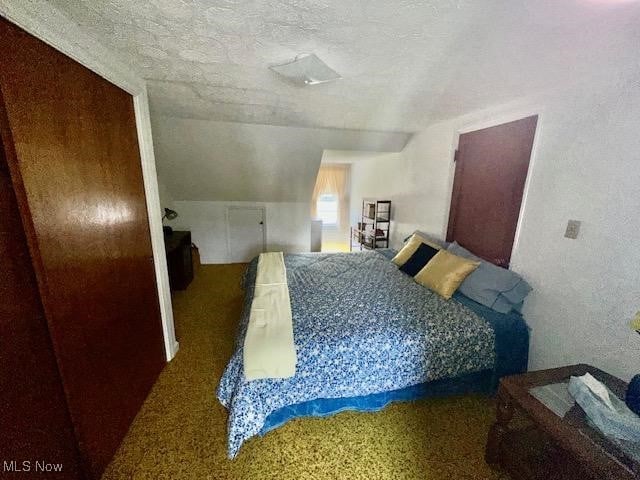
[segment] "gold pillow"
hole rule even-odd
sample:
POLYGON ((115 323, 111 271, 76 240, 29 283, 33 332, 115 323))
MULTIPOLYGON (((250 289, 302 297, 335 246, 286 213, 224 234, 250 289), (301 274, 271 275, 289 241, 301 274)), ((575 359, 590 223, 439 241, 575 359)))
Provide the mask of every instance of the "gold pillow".
POLYGON ((417 234, 413 234, 401 250, 397 254, 391 261, 399 267, 405 264, 409 259, 417 250, 419 248, 420 244, 424 243, 440 251, 441 247, 435 244, 428 241, 422 237, 417 234))
POLYGON ((450 299, 453 294, 468 275, 474 271, 480 264, 480 262, 473 261, 453 254, 445 250, 440 250, 414 278, 416 282, 431 289, 446 299, 450 299))

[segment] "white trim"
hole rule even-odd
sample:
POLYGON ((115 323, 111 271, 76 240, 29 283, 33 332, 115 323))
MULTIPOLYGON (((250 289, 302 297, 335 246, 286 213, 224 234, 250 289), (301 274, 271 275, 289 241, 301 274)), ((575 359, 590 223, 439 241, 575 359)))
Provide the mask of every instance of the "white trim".
POLYGON ((543 128, 543 122, 544 114, 541 112, 537 113, 538 117, 530 157, 521 203, 511 254, 510 266, 514 263, 514 257, 517 261, 516 253, 519 245, 523 220, 526 214, 526 208, 528 203, 530 187, 532 181, 533 173, 538 155, 538 151, 541 137, 541 132, 543 128))
POLYGON ((225 214, 227 245, 227 263, 233 263, 234 261, 232 257, 231 244, 231 238, 229 216, 230 210, 261 210, 262 212, 263 232, 262 251, 264 253, 267 249, 267 222, 266 207, 263 205, 230 205, 226 207, 225 214))
POLYGON ((140 93, 134 96, 134 104, 139 145, 150 232, 160 309, 167 361, 173 359, 178 351, 179 345, 176 339, 166 257, 160 200, 148 105, 146 86, 140 93))
POLYGON ((143 79, 111 52, 90 37, 77 25, 67 17, 44 0, 22 0, 18 1, 0 0, 0 15, 104 78, 133 96, 139 145, 155 270, 162 322, 166 357, 169 362, 175 355, 179 346, 176 340, 164 245, 158 187, 151 131, 146 85, 143 79))
POLYGON ((454 130, 451 137, 450 154, 450 162, 448 178, 448 198, 447 198, 445 215, 441 235, 442 240, 446 240, 448 232, 448 227, 450 212, 453 190, 453 184, 455 176, 455 154, 457 149, 460 132, 456 130, 454 130))
POLYGON ((524 108, 522 109, 516 109, 512 111, 502 112, 492 117, 479 120, 465 122, 457 129, 456 146, 460 135, 462 134, 497 126, 523 119, 535 115, 540 116, 542 108, 524 108))

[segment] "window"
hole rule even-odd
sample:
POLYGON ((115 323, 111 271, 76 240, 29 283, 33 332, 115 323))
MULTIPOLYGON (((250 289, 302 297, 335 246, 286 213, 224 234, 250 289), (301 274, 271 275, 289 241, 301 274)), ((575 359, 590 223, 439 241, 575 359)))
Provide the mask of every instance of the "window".
POLYGON ((321 194, 317 199, 316 206, 317 214, 317 218, 323 221, 323 227, 330 226, 338 226, 339 210, 339 202, 337 194, 321 194))

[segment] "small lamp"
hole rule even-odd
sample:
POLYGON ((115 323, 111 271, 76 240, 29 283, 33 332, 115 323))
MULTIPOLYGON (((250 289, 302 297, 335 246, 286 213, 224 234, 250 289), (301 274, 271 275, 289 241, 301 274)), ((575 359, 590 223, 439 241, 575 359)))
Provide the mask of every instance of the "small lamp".
POLYGON ((164 208, 164 214, 162 218, 164 220, 165 218, 169 220, 172 220, 178 217, 178 213, 177 212, 173 210, 168 208, 164 208))
MULTIPOLYGON (((172 220, 178 217, 178 213, 175 211, 171 209, 165 207, 164 209, 164 213, 162 217, 162 220, 166 219, 168 220, 172 220)), ((165 235, 170 235, 173 233, 173 229, 169 226, 163 226, 163 231, 165 235)))

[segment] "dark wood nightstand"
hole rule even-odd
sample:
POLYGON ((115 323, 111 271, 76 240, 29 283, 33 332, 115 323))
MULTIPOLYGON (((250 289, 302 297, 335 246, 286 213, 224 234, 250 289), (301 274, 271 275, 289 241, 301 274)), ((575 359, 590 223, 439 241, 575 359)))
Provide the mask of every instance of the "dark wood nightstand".
POLYGON ((592 366, 582 364, 554 369, 533 372, 503 378, 500 383, 497 400, 497 419, 490 431, 484 459, 491 465, 500 466, 510 474, 513 480, 526 479, 544 480, 599 479, 632 480, 640 478, 640 464, 629 457, 617 446, 588 424, 584 411, 576 403, 562 418, 547 407, 531 393, 531 388, 568 382, 570 377, 583 375, 588 372, 606 385, 615 394, 624 399, 627 383, 592 366), (514 413, 518 416, 518 426, 513 426, 514 413))
POLYGON ((170 286, 171 290, 185 290, 193 279, 194 274, 193 269, 191 245, 191 233, 188 231, 171 231, 173 232, 164 236, 168 271, 170 286))

